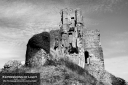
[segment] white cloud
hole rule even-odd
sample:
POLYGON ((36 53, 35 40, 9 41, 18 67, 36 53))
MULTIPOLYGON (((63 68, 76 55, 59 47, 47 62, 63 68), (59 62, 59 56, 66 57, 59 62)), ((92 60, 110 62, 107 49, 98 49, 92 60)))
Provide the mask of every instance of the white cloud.
POLYGON ((0 5, 0 10, 1 16, 0 17, 9 18, 16 18, 26 15, 31 11, 33 10, 35 6, 29 3, 22 3, 24 2, 20 3, 14 2, 16 3, 4 3, 0 5))
POLYGON ((21 2, 17 1, 19 2, 8 2, 7 4, 7 2, 0 5, 0 15, 1 13, 0 20, 0 31, 1 29, 6 36, 11 34, 13 36, 11 37, 16 37, 16 35, 21 35, 21 36, 25 34, 26 35, 33 35, 33 34, 41 32, 46 29, 59 27, 60 18, 60 14, 59 13, 62 6, 61 6, 57 4, 53 5, 55 4, 50 4, 45 2, 41 4, 37 1, 37 3, 36 4, 31 2, 32 1, 28 2, 27 1, 25 2, 21 2), (7 28, 8 29, 3 29, 3 28, 7 28), (8 33, 10 34, 7 34, 8 33))

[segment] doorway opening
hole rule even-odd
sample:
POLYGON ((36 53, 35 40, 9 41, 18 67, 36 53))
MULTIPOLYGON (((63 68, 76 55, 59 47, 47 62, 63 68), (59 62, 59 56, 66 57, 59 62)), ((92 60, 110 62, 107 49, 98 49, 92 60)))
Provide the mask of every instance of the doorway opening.
POLYGON ((85 63, 88 63, 88 60, 87 60, 89 57, 89 52, 87 51, 84 52, 85 58, 85 63))

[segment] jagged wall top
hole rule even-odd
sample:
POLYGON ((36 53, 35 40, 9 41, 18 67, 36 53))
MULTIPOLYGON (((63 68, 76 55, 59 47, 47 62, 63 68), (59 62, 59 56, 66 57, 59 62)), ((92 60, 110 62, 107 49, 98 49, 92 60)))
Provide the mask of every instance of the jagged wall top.
POLYGON ((74 9, 76 10, 65 8, 67 9, 62 9, 61 12, 61 20, 62 24, 69 24, 75 21, 75 26, 76 24, 77 23, 82 23, 83 25, 83 18, 81 10, 77 9, 74 9))

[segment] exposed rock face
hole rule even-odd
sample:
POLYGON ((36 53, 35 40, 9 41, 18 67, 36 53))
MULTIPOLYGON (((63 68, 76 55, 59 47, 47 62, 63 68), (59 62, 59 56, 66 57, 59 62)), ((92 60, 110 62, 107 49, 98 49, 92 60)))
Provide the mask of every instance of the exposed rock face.
POLYGON ((34 67, 43 65, 47 59, 48 55, 50 52, 50 34, 47 32, 42 32, 42 33, 34 35, 28 42, 27 46, 26 57, 25 65, 30 67, 34 67))

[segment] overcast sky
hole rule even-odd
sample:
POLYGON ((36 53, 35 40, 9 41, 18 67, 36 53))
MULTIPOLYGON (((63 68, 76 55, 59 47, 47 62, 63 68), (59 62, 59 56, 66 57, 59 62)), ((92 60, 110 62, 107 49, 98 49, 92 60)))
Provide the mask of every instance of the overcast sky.
POLYGON ((99 29, 101 34, 101 42, 103 49, 105 61, 106 70, 116 75, 117 76, 124 78, 128 81, 128 62, 125 60, 128 60, 128 38, 127 40, 128 32, 128 0, 0 0, 0 67, 2 67, 4 63, 11 59, 15 59, 23 61, 25 59, 26 45, 29 38, 34 34, 44 31, 44 30, 55 29, 59 28, 60 16, 60 10, 67 7, 70 8, 77 9, 75 8, 80 8, 84 17, 84 21, 86 28, 93 29, 99 29))

